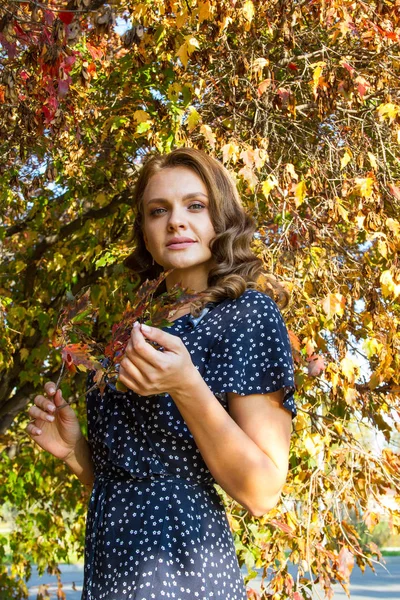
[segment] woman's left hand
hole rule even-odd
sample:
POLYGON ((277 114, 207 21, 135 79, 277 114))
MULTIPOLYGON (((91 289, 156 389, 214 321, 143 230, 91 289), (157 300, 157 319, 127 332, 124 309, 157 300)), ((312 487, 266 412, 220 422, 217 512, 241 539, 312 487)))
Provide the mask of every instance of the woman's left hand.
POLYGON ((128 342, 124 356, 120 363, 119 378, 126 387, 143 396, 156 395, 166 393, 172 395, 183 387, 185 382, 197 371, 186 348, 180 338, 155 327, 149 327, 141 325, 137 322, 132 329, 130 341, 128 342), (164 350, 157 350, 145 340, 156 341, 164 350))

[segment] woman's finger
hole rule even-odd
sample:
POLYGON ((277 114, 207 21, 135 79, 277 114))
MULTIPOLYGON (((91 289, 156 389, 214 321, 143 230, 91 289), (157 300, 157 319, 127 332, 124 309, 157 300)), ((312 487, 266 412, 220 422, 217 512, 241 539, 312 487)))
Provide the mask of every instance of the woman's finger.
POLYGON ((38 407, 45 411, 54 412, 56 407, 55 407, 54 403, 47 398, 41 395, 39 395, 34 398, 34 404, 38 407))
POLYGON ((40 419, 44 421, 46 421, 53 422, 55 418, 54 415, 52 415, 40 409, 39 407, 35 406, 31 406, 28 411, 29 415, 34 419, 40 419))
POLYGON ((27 425, 26 430, 27 433, 32 436, 37 436, 41 434, 42 432, 42 430, 34 423, 36 422, 32 422, 27 425))

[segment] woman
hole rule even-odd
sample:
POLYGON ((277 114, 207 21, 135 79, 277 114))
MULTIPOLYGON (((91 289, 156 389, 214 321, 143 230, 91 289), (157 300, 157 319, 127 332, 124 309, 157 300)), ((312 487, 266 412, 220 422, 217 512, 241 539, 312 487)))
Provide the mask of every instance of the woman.
POLYGON ((246 594, 225 512, 213 484, 217 483, 253 515, 262 516, 276 504, 287 474, 291 419, 294 414, 292 360, 286 329, 274 301, 254 288, 263 264, 249 249, 255 226, 243 209, 230 176, 220 163, 196 149, 180 148, 167 155, 150 158, 142 170, 135 191, 136 219, 135 224, 136 250, 125 263, 146 278, 173 269, 166 279, 167 291, 176 283, 204 294, 202 300, 175 313, 172 327, 161 329, 135 324, 118 375, 129 391, 122 393, 107 387, 102 399, 96 390, 87 394, 88 442, 83 436, 71 406, 51 414, 64 401, 52 382, 45 384, 46 396, 38 396, 29 412, 33 420, 27 431, 40 446, 63 460, 85 485, 93 487, 87 520, 83 600, 148 600, 153 598, 245 600, 246 594), (146 342, 157 341, 161 350, 146 342))

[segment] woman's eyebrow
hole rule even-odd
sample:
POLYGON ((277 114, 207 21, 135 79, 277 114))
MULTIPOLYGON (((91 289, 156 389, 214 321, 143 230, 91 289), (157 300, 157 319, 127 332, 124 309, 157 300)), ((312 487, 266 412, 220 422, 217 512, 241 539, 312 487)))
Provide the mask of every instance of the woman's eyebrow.
MULTIPOLYGON (((202 196, 207 199, 209 199, 207 195, 201 192, 196 192, 192 193, 189 193, 182 197, 182 200, 186 200, 188 199, 197 197, 202 196)), ((150 200, 145 204, 149 205, 153 203, 164 203, 168 202, 168 200, 163 198, 154 198, 150 200)))

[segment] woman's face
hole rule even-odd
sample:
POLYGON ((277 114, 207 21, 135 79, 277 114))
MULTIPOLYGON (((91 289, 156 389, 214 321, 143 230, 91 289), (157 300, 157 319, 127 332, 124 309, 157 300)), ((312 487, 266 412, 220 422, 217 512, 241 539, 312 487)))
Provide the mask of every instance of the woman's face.
POLYGON ((143 234, 146 247, 156 262, 165 269, 176 269, 167 280, 167 289, 177 282, 199 292, 207 287, 208 274, 213 264, 212 255, 209 246, 215 234, 209 211, 209 200, 206 186, 195 172, 185 167, 173 167, 164 169, 151 177, 146 187, 143 197, 143 234))

